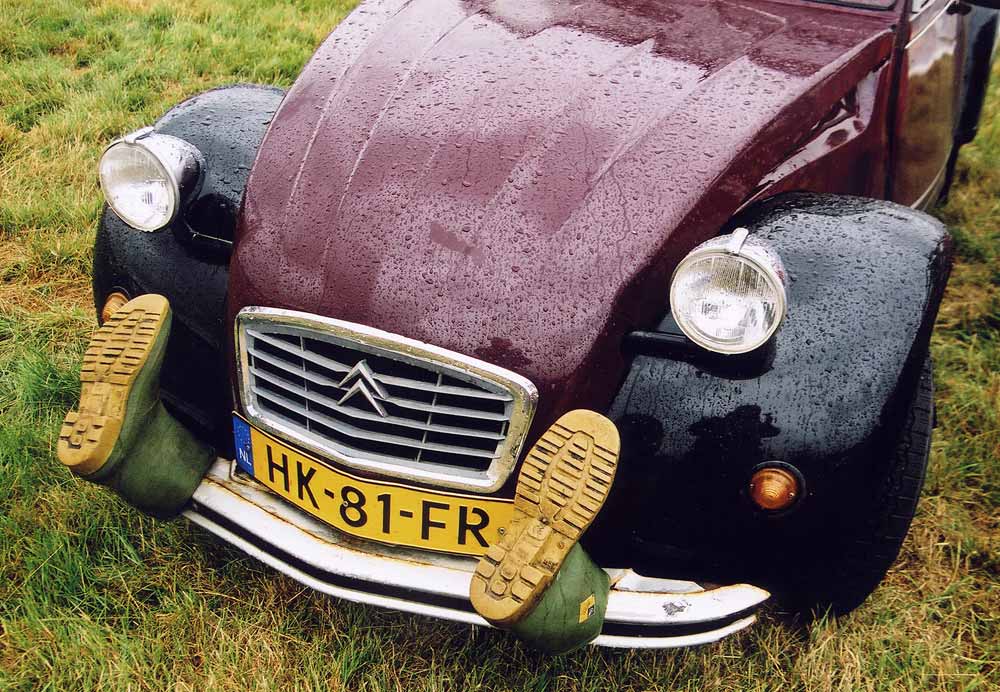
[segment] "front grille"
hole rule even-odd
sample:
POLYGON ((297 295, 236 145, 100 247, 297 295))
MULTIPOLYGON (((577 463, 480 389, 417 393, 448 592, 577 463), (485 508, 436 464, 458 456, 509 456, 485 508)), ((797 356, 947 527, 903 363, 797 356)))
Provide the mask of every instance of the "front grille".
POLYGON ((501 486, 514 465, 534 409, 536 394, 532 384, 518 375, 465 356, 366 327, 302 313, 249 307, 240 313, 238 326, 243 402, 252 423, 334 461, 388 475, 445 486, 487 492, 501 486))

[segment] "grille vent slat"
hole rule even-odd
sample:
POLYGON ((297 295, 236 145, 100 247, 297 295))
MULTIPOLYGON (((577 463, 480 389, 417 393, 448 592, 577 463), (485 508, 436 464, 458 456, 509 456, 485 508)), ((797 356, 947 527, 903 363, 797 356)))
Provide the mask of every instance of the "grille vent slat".
MULTIPOLYGON (((255 374, 256 379, 261 380, 284 390, 291 394, 306 398, 336 412, 354 418, 378 422, 382 421, 382 417, 376 413, 372 413, 348 406, 341 406, 334 400, 314 391, 309 391, 302 387, 297 387, 286 380, 269 374, 259 369, 255 374)), ((451 434, 489 439, 500 442, 505 436, 501 433, 492 433, 474 429, 428 423, 401 417, 393 419, 394 424, 423 431, 451 434)))
MULTIPOLYGON (((512 400, 512 396, 508 394, 495 393, 474 388, 439 384, 432 384, 419 380, 382 374, 375 371, 373 378, 379 382, 400 387, 460 396, 487 399, 506 402, 512 400)), ((265 334, 251 330, 247 330, 250 336, 276 348, 282 348, 300 358, 338 373, 347 373, 353 367, 321 355, 312 353, 305 349, 277 339, 270 338, 265 334)))
POLYGON ((531 385, 510 372, 520 391, 498 376, 489 380, 446 360, 440 363, 413 350, 394 350, 353 341, 335 330, 265 319, 257 315, 240 329, 243 387, 248 413, 302 446, 355 466, 371 468, 408 478, 432 478, 454 487, 496 487, 497 468, 508 474, 523 435, 525 389, 533 396, 531 385), (519 437, 510 441, 511 420, 517 408, 519 437))
POLYGON ((460 455, 465 455, 490 459, 494 458, 494 453, 455 445, 441 444, 423 441, 419 439, 398 436, 361 429, 342 422, 332 416, 328 416, 308 407, 299 404, 279 394, 253 386, 252 391, 260 398, 275 402, 285 409, 292 410, 309 419, 317 422, 346 436, 361 439, 366 437, 375 440, 381 444, 387 444, 411 446, 422 449, 460 455))
MULTIPOLYGON (((392 398, 392 403, 404 408, 427 413, 438 413, 499 422, 508 420, 507 415, 468 408, 432 404, 397 396, 392 398)), ((293 375, 306 379, 315 384, 341 390, 342 395, 346 391, 338 387, 339 381, 328 378, 320 374, 309 371, 305 371, 299 366, 286 362, 250 347, 247 352, 254 358, 258 358, 263 362, 274 367, 282 369, 293 375)))

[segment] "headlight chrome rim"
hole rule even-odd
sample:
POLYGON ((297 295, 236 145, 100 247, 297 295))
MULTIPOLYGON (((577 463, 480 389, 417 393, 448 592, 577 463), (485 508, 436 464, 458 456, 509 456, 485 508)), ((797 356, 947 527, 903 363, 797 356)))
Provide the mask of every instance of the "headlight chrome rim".
POLYGON ((753 238, 747 228, 738 228, 731 233, 713 238, 694 248, 674 270, 671 281, 669 298, 671 313, 678 326, 691 341, 704 349, 725 355, 738 355, 752 352, 769 343, 782 324, 787 314, 787 275, 779 255, 764 243, 753 238), (709 338, 690 323, 680 308, 677 293, 678 277, 693 264, 714 256, 719 257, 734 257, 746 263, 759 272, 770 285, 776 297, 775 308, 776 318, 759 339, 751 345, 736 343, 731 344, 709 338))
POLYGON ((120 219, 132 228, 146 232, 160 231, 174 222, 186 202, 190 200, 200 187, 203 180, 204 160, 199 150, 192 144, 174 136, 158 133, 151 127, 146 127, 115 140, 106 147, 99 162, 99 178, 101 189, 109 206, 120 219), (145 223, 124 211, 116 201, 117 195, 108 181, 105 172, 105 162, 110 152, 122 146, 142 151, 147 157, 147 162, 152 164, 164 178, 169 199, 169 213, 153 223, 145 223))

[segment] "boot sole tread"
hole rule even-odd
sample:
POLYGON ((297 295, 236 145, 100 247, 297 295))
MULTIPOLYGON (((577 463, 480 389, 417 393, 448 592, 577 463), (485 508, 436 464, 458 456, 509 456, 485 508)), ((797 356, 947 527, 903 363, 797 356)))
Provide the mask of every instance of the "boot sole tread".
POLYGON ((532 609, 555 576, 570 550, 597 515, 607 498, 617 465, 619 441, 617 431, 609 420, 592 411, 572 411, 561 418, 546 431, 527 454, 521 468, 515 492, 513 521, 498 543, 490 547, 480 561, 473 575, 470 591, 474 607, 486 619, 497 624, 508 625, 519 621, 532 609))
POLYGON ((169 311, 169 304, 161 296, 145 295, 128 302, 112 315, 93 335, 84 356, 80 374, 81 392, 78 408, 67 413, 58 438, 57 453, 61 462, 79 474, 88 475, 100 469, 111 456, 125 417, 125 409, 132 386, 151 352, 169 311))

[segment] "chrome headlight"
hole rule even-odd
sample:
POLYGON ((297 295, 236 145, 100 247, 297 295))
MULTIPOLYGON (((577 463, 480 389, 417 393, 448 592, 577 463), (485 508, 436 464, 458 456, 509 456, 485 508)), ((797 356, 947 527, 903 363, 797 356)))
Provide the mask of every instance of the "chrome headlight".
POLYGON ((99 165, 100 184, 110 208, 128 225, 143 231, 157 231, 171 223, 176 216, 182 202, 195 192, 201 182, 202 156, 194 146, 173 136, 156 133, 150 128, 144 128, 112 143, 104 152, 99 165))
POLYGON ((673 275, 670 293, 671 312, 679 327, 692 341, 711 351, 727 354, 739 354, 751 351, 766 343, 779 327, 786 313, 786 274, 779 256, 762 241, 750 236, 747 229, 739 228, 731 234, 714 238, 696 247, 678 266, 673 275))

